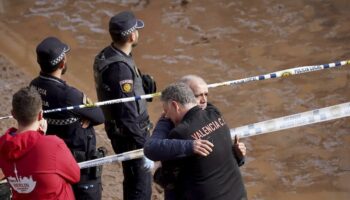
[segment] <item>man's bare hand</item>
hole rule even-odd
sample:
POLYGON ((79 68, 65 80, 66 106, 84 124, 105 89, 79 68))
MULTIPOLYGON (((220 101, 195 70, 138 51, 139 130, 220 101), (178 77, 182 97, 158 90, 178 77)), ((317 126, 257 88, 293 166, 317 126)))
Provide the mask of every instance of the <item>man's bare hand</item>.
POLYGON ((194 140, 193 147, 193 152, 196 154, 203 156, 207 156, 211 153, 214 146, 212 143, 207 140, 203 140, 199 139, 198 140, 194 140))
POLYGON ((236 155, 240 158, 244 157, 246 154, 246 147, 244 143, 240 142, 239 143, 239 138, 236 134, 235 136, 234 143, 234 150, 236 155))
POLYGON ((90 121, 86 119, 81 119, 80 123, 81 123, 82 128, 88 128, 90 125, 90 121))

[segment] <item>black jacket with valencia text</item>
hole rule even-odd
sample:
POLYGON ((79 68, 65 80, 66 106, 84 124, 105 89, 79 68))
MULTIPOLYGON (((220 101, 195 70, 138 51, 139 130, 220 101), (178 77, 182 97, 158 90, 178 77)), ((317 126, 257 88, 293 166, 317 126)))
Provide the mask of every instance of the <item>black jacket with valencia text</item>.
POLYGON ((213 151, 207 157, 197 156, 192 156, 184 159, 180 162, 182 166, 180 170, 180 182, 184 183, 182 187, 184 188, 186 199, 217 200, 237 200, 246 199, 246 192, 242 177, 237 163, 232 155, 232 142, 229 129, 219 111, 213 106, 213 105, 208 104, 207 108, 203 110, 197 106, 189 110, 185 115, 182 121, 171 131, 170 136, 171 138, 182 139, 188 139, 192 140, 199 139, 203 139, 208 140, 214 144, 213 151))

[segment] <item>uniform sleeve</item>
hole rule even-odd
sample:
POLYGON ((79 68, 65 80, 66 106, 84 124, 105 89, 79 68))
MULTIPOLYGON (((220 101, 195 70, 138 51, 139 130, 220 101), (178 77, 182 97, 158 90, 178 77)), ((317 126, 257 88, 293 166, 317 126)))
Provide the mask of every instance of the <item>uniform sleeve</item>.
POLYGON ((144 148, 144 152, 147 157, 152 160, 157 161, 161 161, 172 160, 189 156, 193 155, 193 140, 168 139, 168 135, 173 128, 174 127, 172 123, 169 119, 161 118, 156 125, 152 135, 146 142, 144 148))
MULTIPOLYGON (((94 108, 88 108, 76 109, 72 111, 75 115, 76 114, 81 118, 89 120, 93 126, 98 125, 103 123, 105 119, 101 108, 97 107, 92 107, 94 108)), ((84 94, 78 90, 72 87, 67 92, 66 102, 67 101, 67 106, 72 106, 84 104, 84 94)))
POLYGON ((70 183, 77 183, 80 179, 80 169, 76 161, 70 151, 66 145, 62 140, 57 137, 58 141, 57 144, 57 148, 55 149, 56 153, 56 169, 58 173, 59 174, 70 183))
MULTIPOLYGON (((132 101, 130 102, 119 103, 113 105, 113 112, 117 117, 119 122, 122 124, 123 128, 127 129, 131 136, 134 140, 138 148, 142 148, 146 140, 146 131, 141 129, 139 122, 142 120, 139 114, 136 102, 132 101)), ((125 98, 129 97, 133 97, 135 96, 133 80, 133 75, 131 70, 125 63, 120 62, 110 65, 110 69, 111 69, 107 75, 107 82, 111 89, 113 94, 113 99, 125 98)))

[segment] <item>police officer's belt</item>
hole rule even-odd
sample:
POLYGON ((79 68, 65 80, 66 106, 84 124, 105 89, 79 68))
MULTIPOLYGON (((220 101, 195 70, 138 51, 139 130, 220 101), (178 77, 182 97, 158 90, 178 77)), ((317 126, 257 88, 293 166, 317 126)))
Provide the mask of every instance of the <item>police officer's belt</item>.
POLYGON ((49 119, 46 119, 48 124, 53 125, 68 125, 74 123, 79 120, 79 118, 75 118, 61 119, 53 119, 47 118, 49 119))

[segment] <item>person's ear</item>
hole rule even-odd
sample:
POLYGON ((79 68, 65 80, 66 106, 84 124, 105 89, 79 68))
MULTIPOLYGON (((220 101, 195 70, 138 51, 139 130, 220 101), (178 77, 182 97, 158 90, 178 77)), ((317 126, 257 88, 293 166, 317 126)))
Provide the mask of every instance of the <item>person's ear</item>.
POLYGON ((130 35, 129 39, 131 43, 132 42, 136 41, 136 31, 133 31, 130 35))
POLYGON ((11 110, 11 114, 15 120, 16 119, 17 119, 13 110, 11 110))
POLYGON ((38 114, 38 121, 41 121, 43 118, 43 110, 41 110, 38 114))
POLYGON ((178 102, 174 101, 171 101, 171 106, 176 110, 174 111, 179 112, 180 107, 179 106, 178 102))
POLYGON ((59 64, 59 69, 63 69, 65 65, 65 57, 59 64))

